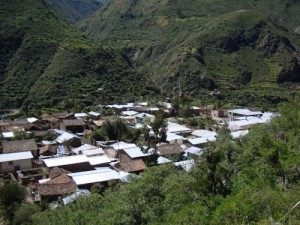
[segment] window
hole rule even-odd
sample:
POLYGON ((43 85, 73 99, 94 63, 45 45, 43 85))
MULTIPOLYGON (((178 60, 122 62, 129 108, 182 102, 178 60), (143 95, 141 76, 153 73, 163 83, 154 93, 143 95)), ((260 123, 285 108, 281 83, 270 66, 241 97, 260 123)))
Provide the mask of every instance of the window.
POLYGON ((8 163, 9 165, 13 165, 13 161, 9 161, 8 163))

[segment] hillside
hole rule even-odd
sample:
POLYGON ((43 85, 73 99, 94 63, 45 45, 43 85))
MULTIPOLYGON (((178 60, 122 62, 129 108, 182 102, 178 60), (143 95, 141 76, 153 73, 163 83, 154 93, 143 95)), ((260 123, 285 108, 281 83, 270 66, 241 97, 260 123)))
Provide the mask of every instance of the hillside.
POLYGON ((300 38, 299 31, 300 19, 299 15, 300 7, 300 1, 277 0, 271 1, 244 1, 236 0, 220 1, 214 0, 162 1, 146 0, 137 1, 131 0, 122 1, 112 0, 93 15, 80 23, 81 30, 91 37, 104 44, 121 49, 131 60, 133 65, 152 78, 165 94, 170 97, 179 96, 183 93, 192 96, 206 96, 210 94, 219 100, 233 101, 241 105, 246 105, 250 102, 261 105, 275 104, 288 98, 298 91, 300 77, 299 54, 300 38))
POLYGON ((43 0, 18 0, 14 1, 2 0, 0 6, 0 76, 0 108, 10 108, 24 106, 28 108, 47 107, 71 108, 76 107, 81 108, 87 105, 101 103, 105 101, 128 99, 138 96, 147 95, 155 89, 147 88, 148 92, 144 90, 148 84, 142 76, 132 71, 132 67, 125 56, 114 50, 104 49, 98 46, 84 36, 68 22, 63 19, 43 0))
POLYGON ((108 0, 47 0, 50 5, 52 6, 60 13, 66 18, 73 22, 77 22, 81 20, 94 12, 102 6, 108 0))

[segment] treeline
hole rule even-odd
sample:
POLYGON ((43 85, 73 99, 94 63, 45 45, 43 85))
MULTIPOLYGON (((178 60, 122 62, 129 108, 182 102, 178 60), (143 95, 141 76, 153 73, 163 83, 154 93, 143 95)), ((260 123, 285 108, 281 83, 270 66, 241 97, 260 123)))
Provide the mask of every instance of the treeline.
POLYGON ((278 221, 282 224, 299 224, 300 218, 300 207, 292 209, 295 204, 300 201, 300 116, 300 98, 281 107, 280 112, 281 116, 274 119, 270 124, 254 127, 250 134, 239 140, 233 142, 226 129, 220 131, 217 141, 211 144, 197 160, 192 172, 188 173, 171 165, 152 167, 146 170, 139 179, 135 179, 129 184, 111 183, 110 188, 105 191, 100 187, 94 191, 90 197, 80 199, 67 206, 61 206, 55 210, 49 210, 31 215, 30 224, 101 224, 132 225, 149 224, 153 225, 166 224, 211 224, 215 225, 224 224, 274 224, 278 221))

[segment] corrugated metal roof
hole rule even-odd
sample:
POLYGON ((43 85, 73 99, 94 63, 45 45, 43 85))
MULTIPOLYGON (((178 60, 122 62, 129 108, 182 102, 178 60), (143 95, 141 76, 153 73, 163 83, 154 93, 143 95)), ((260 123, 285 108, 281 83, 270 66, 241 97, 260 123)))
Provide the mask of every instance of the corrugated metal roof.
POLYGON ((74 156, 68 156, 53 158, 48 159, 44 159, 44 162, 47 167, 51 167, 67 165, 76 164, 80 163, 89 162, 89 160, 87 156, 83 155, 76 155, 74 156))
POLYGON ((111 162, 109 158, 108 157, 104 155, 105 156, 98 156, 88 157, 88 159, 90 163, 90 164, 94 166, 95 165, 107 164, 111 162))
POLYGON ((192 169, 195 163, 194 160, 184 160, 186 161, 175 162, 174 165, 177 166, 181 166, 185 171, 190 172, 192 169))
POLYGON ((172 161, 164 157, 160 156, 157 158, 157 164, 162 164, 171 162, 172 161))
POLYGON ((74 138, 78 138, 76 135, 66 132, 60 135, 60 136, 56 138, 56 142, 60 143, 61 144, 74 138))
POLYGON ((193 131, 191 129, 187 127, 176 123, 168 122, 167 129, 168 132, 173 133, 189 133, 193 131))
POLYGON ((193 146, 185 150, 185 152, 196 155, 201 155, 203 153, 203 149, 196 147, 193 146))
POLYGON ((29 151, 24 152, 10 153, 4 154, 0 154, 0 162, 16 161, 21 160, 28 159, 32 159, 33 157, 32 153, 29 151))
POLYGON ((188 139, 189 142, 193 145, 203 144, 206 143, 216 141, 216 138, 214 137, 203 137, 205 138, 200 138, 188 139))
POLYGON ((203 137, 216 136, 217 134, 218 133, 206 130, 194 130, 192 133, 192 135, 199 137, 203 137))
POLYGON ((233 109, 235 110, 230 110, 227 112, 231 113, 240 114, 238 115, 252 116, 256 115, 263 114, 262 112, 258 111, 251 111, 248 109, 233 109))
POLYGON ((105 171, 101 170, 96 170, 83 172, 67 174, 70 176, 71 176, 77 185, 82 185, 86 184, 97 183, 111 180, 115 180, 120 179, 120 176, 118 172, 112 169, 106 168, 106 170, 105 171))
POLYGON ((232 138, 237 139, 235 138, 239 138, 248 134, 249 132, 249 130, 243 130, 241 131, 237 131, 231 132, 231 134, 232 138))
POLYGON ((146 157, 144 156, 146 156, 141 150, 139 147, 136 147, 132 148, 127 148, 123 150, 132 158, 146 157))
POLYGON ((112 147, 116 150, 122 149, 131 148, 137 147, 136 144, 131 143, 127 143, 122 141, 120 142, 118 142, 112 145, 109 145, 112 147))
POLYGON ((97 147, 89 144, 85 144, 77 148, 75 148, 71 151, 77 154, 81 153, 80 152, 80 151, 84 151, 89 150, 98 149, 97 147))

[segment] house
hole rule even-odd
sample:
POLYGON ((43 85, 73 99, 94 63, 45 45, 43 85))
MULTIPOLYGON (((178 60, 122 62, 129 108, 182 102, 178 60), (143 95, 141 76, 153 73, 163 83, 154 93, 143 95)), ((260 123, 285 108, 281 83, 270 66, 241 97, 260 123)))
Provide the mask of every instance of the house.
POLYGON ((216 137, 212 136, 208 136, 210 137, 195 138, 191 138, 187 140, 189 143, 196 147, 202 147, 206 145, 204 144, 208 144, 207 143, 216 141, 216 137))
POLYGON ((231 117, 248 117, 250 116, 259 117, 263 115, 263 113, 259 111, 251 111, 247 109, 235 109, 233 110, 229 110, 228 112, 228 116, 231 117))
POLYGON ((55 155, 57 154, 57 150, 58 146, 55 144, 51 144, 53 145, 44 145, 44 146, 40 148, 40 155, 43 156, 50 156, 55 155))
POLYGON ((38 194, 40 195, 41 199, 55 200, 59 199, 57 198, 62 196, 74 193, 78 190, 76 184, 73 179, 66 174, 62 174, 57 176, 50 179, 50 180, 45 182, 38 185, 38 194))
POLYGON ((50 125, 48 126, 52 129, 55 128, 59 128, 60 122, 60 120, 49 114, 43 114, 41 117, 42 123, 45 125, 50 125))
POLYGON ((242 137, 248 134, 249 132, 249 130, 242 130, 238 131, 234 131, 230 133, 230 134, 233 139, 237 139, 242 137))
POLYGON ((51 168, 58 167, 72 172, 87 171, 91 169, 92 169, 92 167, 87 156, 83 155, 77 155, 73 156, 67 156, 52 158, 45 159, 43 160, 44 164, 47 168, 51 168))
POLYGON ((14 172, 18 170, 22 170, 31 169, 32 167, 32 162, 33 156, 31 152, 29 151, 24 151, 22 152, 17 152, 0 154, 0 172, 1 174, 4 173, 14 172))
POLYGON ((217 135, 217 133, 212 131, 200 129, 201 130, 195 130, 191 133, 193 136, 205 138, 203 137, 216 137, 217 135))
POLYGON ((212 110, 211 112, 211 116, 214 118, 223 118, 227 116, 227 112, 226 111, 222 109, 217 109, 219 110, 212 110))
POLYGON ((97 112, 92 111, 88 113, 89 117, 93 120, 98 120, 99 118, 100 120, 101 114, 97 112))
POLYGON ((2 138, 6 140, 11 140, 15 137, 14 132, 3 132, 2 134, 2 138))
POLYGON ((186 149, 185 150, 185 156, 188 158, 194 156, 198 156, 202 154, 203 153, 203 149, 197 147, 191 146, 193 147, 190 147, 186 149))
POLYGON ((102 148, 99 148, 95 146, 89 144, 85 144, 77 148, 75 148, 71 151, 76 154, 80 154, 91 155, 89 154, 96 155, 100 155, 104 154, 104 152, 102 148))
POLYGON ((62 130, 69 131, 75 134, 78 133, 83 133, 85 129, 86 123, 81 119, 75 119, 73 120, 62 120, 62 122, 60 124, 60 129, 62 130))
POLYGON ((55 119, 56 118, 60 120, 67 119, 74 119, 75 117, 74 118, 74 113, 65 112, 62 112, 58 113, 52 113, 52 115, 55 119))
POLYGON ((136 160, 131 160, 127 161, 119 162, 115 164, 114 163, 114 168, 127 172, 130 172, 137 173, 141 172, 147 168, 143 160, 141 159, 134 159, 136 160))
POLYGON ((173 163, 176 167, 180 167, 181 168, 187 172, 190 172, 192 169, 195 163, 196 162, 192 159, 190 160, 186 160, 178 162, 173 163))
POLYGON ((121 170, 127 172, 133 172, 138 173, 142 171, 146 168, 146 166, 144 162, 141 158, 146 156, 138 147, 134 147, 132 148, 127 148, 118 150, 117 155, 119 162, 117 162, 114 166, 116 169, 121 170))
POLYGON ((166 139, 169 144, 176 144, 176 143, 181 145, 182 144, 183 144, 184 137, 176 134, 174 133, 167 133, 167 137, 166 139))
POLYGON ((2 148, 3 148, 2 152, 3 154, 8 153, 22 152, 31 151, 31 152, 36 158, 38 155, 38 147, 36 143, 33 139, 29 139, 31 140, 23 140, 7 141, 3 141, 2 144, 2 148))
POLYGON ((163 156, 170 155, 175 155, 179 156, 183 155, 184 151, 183 150, 179 144, 162 144, 158 146, 157 145, 157 150, 159 155, 163 156))
POLYGON ((130 110, 126 111, 122 111, 121 114, 123 116, 134 116, 138 114, 139 114, 139 112, 130 110))
POLYGON ((75 113, 74 115, 76 119, 84 119, 88 117, 88 114, 84 113, 75 113))
POLYGON ((72 178, 78 187, 88 188, 89 189, 93 184, 98 183, 105 183, 111 180, 119 180, 120 178, 120 173, 108 167, 101 167, 103 168, 98 168, 95 170, 87 171, 83 172, 71 173, 67 175, 71 177, 73 177, 72 178))
MULTIPOLYGON (((73 147, 77 147, 81 146, 81 141, 79 137, 74 134, 68 133, 69 132, 65 132, 59 136, 55 139, 56 142, 60 144, 64 144, 67 145, 68 148, 73 147)), ((69 148, 68 150, 70 150, 69 148)))
POLYGON ((140 113, 136 115, 135 116, 135 122, 138 123, 144 124, 146 123, 153 122, 155 120, 155 116, 147 113, 140 113))
POLYGON ((187 127, 176 123, 170 122, 168 122, 167 127, 167 131, 168 133, 183 134, 188 134, 192 133, 192 130, 191 129, 187 127))

